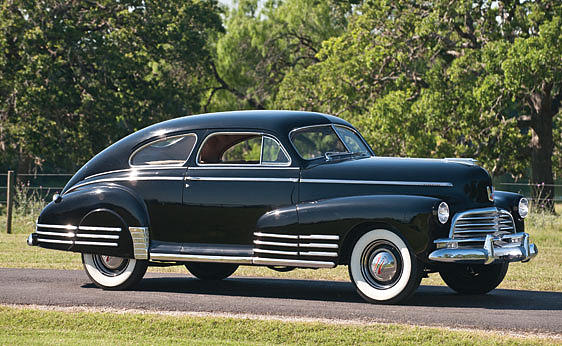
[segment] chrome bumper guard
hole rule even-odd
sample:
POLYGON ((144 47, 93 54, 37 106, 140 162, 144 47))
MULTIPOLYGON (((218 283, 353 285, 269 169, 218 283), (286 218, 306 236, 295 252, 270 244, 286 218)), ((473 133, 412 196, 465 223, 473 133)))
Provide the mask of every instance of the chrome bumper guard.
POLYGON ((463 243, 472 243, 482 241, 482 238, 438 239, 434 241, 438 249, 429 254, 429 260, 438 262, 455 263, 489 264, 495 261, 514 262, 518 261, 527 262, 538 254, 538 247, 534 244, 530 244, 529 237, 527 233, 522 232, 497 236, 487 235, 482 248, 465 246, 467 247, 462 246, 463 243))

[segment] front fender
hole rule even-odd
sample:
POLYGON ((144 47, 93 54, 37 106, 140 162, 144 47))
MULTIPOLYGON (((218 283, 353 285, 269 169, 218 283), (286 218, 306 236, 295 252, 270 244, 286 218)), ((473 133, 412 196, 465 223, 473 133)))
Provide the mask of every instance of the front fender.
POLYGON ((436 198, 419 196, 399 195, 368 195, 364 196, 341 197, 297 204, 297 206, 286 207, 271 211, 261 217, 258 222, 257 226, 260 231, 273 233, 308 234, 339 235, 340 258, 344 260, 347 242, 354 240, 355 232, 368 230, 378 227, 390 228, 401 235, 407 242, 420 259, 425 260, 424 256, 433 246, 432 240, 447 234, 448 230, 447 226, 440 225, 433 214, 441 200, 436 198))
POLYGON ((127 257, 133 257, 132 242, 128 227, 149 227, 149 221, 146 206, 134 193, 125 187, 113 184, 107 185, 93 185, 65 194, 60 201, 49 203, 38 217, 36 234, 38 246, 63 250, 127 257), (57 226, 65 226, 68 234, 64 238, 55 233, 65 230, 57 226), (66 240, 66 244, 57 240, 61 239, 66 240), (41 239, 48 240, 42 242, 41 239))

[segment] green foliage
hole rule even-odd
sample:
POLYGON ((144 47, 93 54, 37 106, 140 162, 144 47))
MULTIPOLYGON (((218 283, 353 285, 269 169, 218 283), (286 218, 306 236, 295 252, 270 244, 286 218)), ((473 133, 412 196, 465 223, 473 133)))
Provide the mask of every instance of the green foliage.
POLYGON ((96 2, 80 1, 69 3, 52 0, 25 1, 15 0, 0 4, 0 115, 3 129, 0 138, 3 148, 1 163, 14 167, 17 160, 20 172, 45 164, 59 170, 73 170, 108 145, 123 136, 150 124, 173 117, 199 112, 199 101, 210 76, 208 38, 223 29, 216 1, 100 1, 96 2))
POLYGON ((288 72, 306 67, 318 61, 316 55, 324 40, 342 33, 346 23, 345 13, 350 9, 349 3, 334 1, 289 0, 285 1, 273 0, 266 1, 262 9, 258 10, 258 0, 241 0, 228 14, 226 21, 227 33, 217 40, 215 63, 217 80, 204 103, 204 107, 209 110, 260 109, 271 107, 279 85, 288 72))
MULTIPOLYGON (((281 84, 275 103, 275 107, 321 111, 339 115, 357 124, 378 155, 441 157, 476 157, 491 173, 498 175, 507 172, 519 177, 526 173, 531 157, 529 147, 531 136, 530 124, 520 119, 529 114, 529 97, 547 83, 551 88, 550 99, 555 112, 555 124, 560 123, 561 84, 561 29, 562 5, 557 1, 509 3, 505 2, 437 1, 430 3, 417 3, 409 1, 372 0, 363 2, 355 11, 345 32, 324 42, 317 55, 319 62, 306 68, 290 71, 281 84)), ((554 125, 555 141, 559 155, 560 125, 554 125)), ((560 170, 559 158, 555 157, 554 171, 560 170)))

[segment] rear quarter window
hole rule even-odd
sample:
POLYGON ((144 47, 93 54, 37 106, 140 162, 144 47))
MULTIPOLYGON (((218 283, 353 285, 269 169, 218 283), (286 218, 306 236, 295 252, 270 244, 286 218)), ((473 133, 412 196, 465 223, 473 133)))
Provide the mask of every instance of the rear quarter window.
POLYGON ((170 165, 181 166, 187 161, 195 145, 197 138, 195 134, 185 134, 187 135, 175 136, 166 138, 152 142, 140 148, 133 153, 130 160, 130 164, 133 166, 151 166, 170 165))

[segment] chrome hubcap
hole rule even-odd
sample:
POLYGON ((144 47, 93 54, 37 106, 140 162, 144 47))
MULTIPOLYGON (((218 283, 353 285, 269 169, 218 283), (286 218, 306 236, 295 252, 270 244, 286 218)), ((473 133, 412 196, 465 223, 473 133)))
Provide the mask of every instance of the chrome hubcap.
POLYGON ((370 265, 369 269, 372 276, 378 281, 383 282, 387 282, 391 280, 395 275, 397 271, 397 262, 395 256, 389 251, 382 249, 379 251, 375 252, 371 258, 370 265))
POLYGON ((363 250, 361 257, 361 271, 363 276, 370 285, 378 289, 387 289, 395 285, 399 280, 403 272, 402 258, 399 249, 393 244, 385 240, 379 240, 371 243, 363 250))
POLYGON ((126 269, 129 263, 129 259, 119 257, 103 255, 93 255, 93 261, 96 268, 103 274, 111 277, 119 275, 123 273, 126 269))
POLYGON ((101 255, 101 260, 103 264, 106 268, 114 270, 118 268, 123 264, 124 260, 125 259, 118 257, 101 255))

